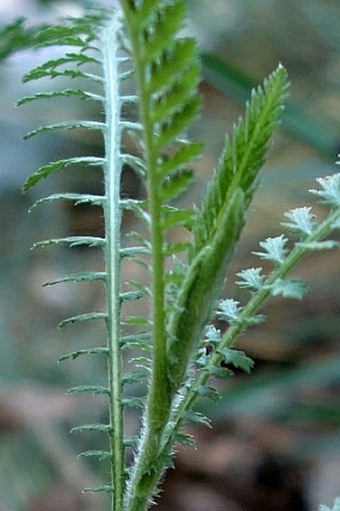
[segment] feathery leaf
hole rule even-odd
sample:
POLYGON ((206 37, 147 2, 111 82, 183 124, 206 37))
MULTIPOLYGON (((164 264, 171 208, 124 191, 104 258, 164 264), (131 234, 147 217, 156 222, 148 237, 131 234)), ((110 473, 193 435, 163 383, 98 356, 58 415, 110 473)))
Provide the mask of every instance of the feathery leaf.
POLYGON ((107 315, 106 313, 96 312, 89 312, 91 313, 86 313, 70 317, 66 319, 65 319, 59 323, 59 327, 61 328, 69 324, 73 324, 73 323, 89 321, 101 319, 99 320, 107 320, 107 315))
POLYGON ((195 238, 195 248, 192 257, 204 246, 209 243, 216 229, 224 205, 229 202, 230 198, 236 187, 240 187, 244 193, 246 209, 249 205, 257 185, 256 178, 267 154, 270 137, 278 122, 283 102, 286 96, 287 86, 287 73, 283 67, 279 66, 264 83, 263 87, 253 90, 250 102, 247 105, 244 120, 240 119, 234 128, 232 140, 227 139, 219 163, 197 216, 194 232, 195 238))
POLYGON ((27 179, 23 187, 24 191, 26 191, 33 186, 42 179, 45 179, 48 175, 57 170, 61 170, 66 168, 72 165, 80 165, 102 167, 105 161, 103 158, 94 157, 88 156, 81 156, 83 157, 70 158, 50 163, 41 167, 33 174, 27 179))
POLYGON ((73 282, 78 283, 76 282, 91 281, 106 281, 106 272, 80 272, 78 273, 73 273, 52 281, 48 281, 48 282, 44 284, 44 287, 52 286, 60 283, 67 282, 73 282))
POLYGON ((51 239, 38 242, 33 244, 33 248, 44 248, 50 245, 69 245, 69 247, 85 246, 92 247, 101 248, 105 247, 106 242, 104 238, 89 236, 68 236, 70 237, 51 239))
POLYGON ((88 121, 84 120, 82 121, 67 121, 50 125, 41 126, 38 128, 27 133, 23 138, 26 140, 38 134, 50 131, 59 130, 70 130, 77 129, 94 130, 105 131, 106 127, 104 123, 96 121, 88 121))

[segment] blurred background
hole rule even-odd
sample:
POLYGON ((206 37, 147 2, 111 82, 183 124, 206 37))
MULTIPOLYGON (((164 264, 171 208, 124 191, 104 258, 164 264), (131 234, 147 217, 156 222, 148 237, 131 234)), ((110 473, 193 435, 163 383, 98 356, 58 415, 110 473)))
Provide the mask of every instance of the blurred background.
MULTIPOLYGON (((91 356, 57 365, 56 360, 64 353, 102 343, 104 333, 96 321, 57 330, 58 323, 68 316, 104 308, 102 289, 95 283, 67 284, 43 289, 43 284, 73 271, 102 268, 101 254, 94 249, 58 248, 30 251, 32 242, 64 234, 102 234, 102 217, 97 208, 60 204, 39 208, 28 215, 27 210, 35 199, 58 191, 101 192, 101 173, 81 170, 61 172, 23 196, 21 186, 27 176, 46 162, 81 154, 102 154, 101 139, 73 132, 42 136, 23 143, 21 136, 41 124, 73 118, 101 117, 92 105, 66 99, 15 109, 15 100, 42 88, 62 87, 62 83, 21 83, 22 75, 47 57, 25 47, 36 26, 55 22, 60 16, 81 14, 89 1, 2 0, 0 7, 0 87, 0 199, 1 244, 0 253, 0 511, 104 511, 107 507, 106 497, 80 492, 85 487, 107 480, 107 465, 76 457, 79 452, 106 444, 98 435, 69 434, 71 428, 85 422, 105 420, 105 402, 100 397, 64 395, 73 385, 105 382, 103 361, 91 356), (28 18, 25 23, 15 22, 20 16, 28 18)), ((302 302, 275 298, 265 307, 266 323, 244 334, 237 345, 256 360, 252 375, 236 374, 221 385, 222 398, 219 403, 199 402, 199 408, 213 418, 213 429, 192 429, 199 450, 179 449, 175 469, 168 472, 158 510, 163 511, 256 511, 315 511, 320 503, 330 505, 340 492, 340 289, 340 254, 333 252, 310 255, 295 273, 309 281, 309 293, 302 302)), ((316 203, 307 190, 315 187, 315 178, 335 172, 337 155, 340 151, 340 2, 333 0, 188 0, 189 23, 186 30, 198 38, 202 55, 204 111, 201 120, 193 129, 193 135, 206 143, 205 157, 196 164, 197 183, 181 201, 187 204, 197 203, 221 151, 225 134, 242 113, 252 86, 260 83, 281 62, 288 70, 291 83, 290 95, 281 126, 276 133, 247 224, 230 271, 225 293, 242 301, 246 297, 233 286, 235 272, 259 264, 250 251, 257 249, 259 239, 282 233, 283 212, 292 207, 316 203)), ((140 184, 130 168, 125 170, 122 186, 124 194, 137 198, 142 192, 140 184)), ((136 220, 128 214, 124 219, 124 229, 138 228, 136 220)), ((135 278, 136 268, 126 267, 125 279, 135 278)), ((139 417, 130 415, 127 427, 135 429, 139 417)), ((325 212, 317 206, 313 209, 320 219, 325 212)), ((108 0, 95 5, 113 5, 108 0)))

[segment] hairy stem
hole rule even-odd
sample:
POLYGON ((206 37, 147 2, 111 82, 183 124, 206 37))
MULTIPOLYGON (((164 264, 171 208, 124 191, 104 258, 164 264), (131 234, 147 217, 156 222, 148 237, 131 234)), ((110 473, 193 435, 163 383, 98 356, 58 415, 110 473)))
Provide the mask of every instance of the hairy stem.
POLYGON ((117 48, 117 33, 120 27, 117 17, 113 17, 108 27, 104 30, 103 43, 103 62, 105 83, 106 115, 105 148, 106 152, 105 181, 106 200, 104 209, 106 233, 105 262, 106 268, 107 333, 107 342, 109 351, 108 366, 108 380, 110 396, 110 435, 112 459, 112 476, 113 488, 112 511, 120 511, 122 507, 122 499, 124 488, 124 447, 123 440, 124 436, 123 423, 122 390, 122 358, 120 336, 120 326, 121 304, 120 298, 121 284, 121 267, 120 248, 121 226, 120 195, 120 176, 121 172, 120 151, 120 106, 117 48))
POLYGON ((147 172, 147 184, 150 219, 151 262, 152 268, 152 310, 153 350, 152 371, 149 392, 144 417, 143 431, 138 450, 132 469, 125 505, 125 511, 141 511, 147 508, 158 481, 165 467, 164 461, 159 460, 159 446, 161 438, 169 417, 171 405, 167 366, 165 315, 163 232, 160 221, 162 213, 162 202, 160 196, 160 179, 157 173, 158 166, 157 162, 158 156, 155 142, 154 125, 150 117, 151 101, 151 94, 147 91, 146 80, 147 70, 140 55, 140 45, 138 27, 134 26, 133 17, 128 0, 121 1, 132 47, 132 53, 137 87, 140 99, 139 103, 140 117, 143 128, 144 155, 147 172))
POLYGON ((340 219, 340 209, 333 212, 322 222, 317 226, 313 232, 304 240, 304 244, 297 243, 281 265, 274 269, 264 282, 262 287, 255 293, 245 307, 243 308, 238 320, 231 325, 216 348, 215 353, 211 354, 206 365, 195 378, 192 385, 175 408, 169 421, 169 425, 162 441, 162 452, 168 453, 171 449, 174 434, 180 426, 186 411, 191 409, 199 396, 199 388, 206 383, 211 376, 211 369, 219 364, 221 357, 220 353, 226 348, 232 347, 239 335, 244 331, 248 324, 248 319, 254 316, 271 294, 271 287, 277 280, 285 277, 311 250, 303 245, 305 244, 320 241, 327 237, 333 229, 335 224, 340 219))

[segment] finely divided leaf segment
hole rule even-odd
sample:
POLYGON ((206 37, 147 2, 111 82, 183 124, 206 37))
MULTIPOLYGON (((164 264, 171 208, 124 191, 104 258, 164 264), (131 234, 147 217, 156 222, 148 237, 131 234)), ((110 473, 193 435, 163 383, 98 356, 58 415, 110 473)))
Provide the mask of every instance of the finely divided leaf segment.
POLYGON ((82 456, 95 456, 110 463, 111 479, 100 486, 86 490, 109 492, 111 496, 111 511, 144 511, 152 504, 163 472, 171 465, 175 444, 193 445, 193 439, 180 429, 186 421, 208 425, 210 420, 193 410, 199 397, 219 398, 212 378, 229 376, 232 366, 249 372, 254 364, 246 354, 233 348, 236 339, 244 329, 265 320, 258 311, 270 294, 300 299, 306 291, 306 284, 298 279, 286 279, 286 274, 310 251, 338 247, 338 242, 325 239, 333 229, 340 228, 340 174, 320 179, 317 189, 312 191, 331 211, 319 224, 307 206, 287 212, 285 225, 298 239, 289 250, 286 236, 281 235, 261 241, 256 255, 274 267, 266 276, 261 267, 245 269, 237 274, 237 284, 251 293, 245 306, 230 298, 219 299, 230 260, 246 219, 247 211, 258 182, 258 173, 266 157, 272 132, 277 125, 287 92, 287 73, 281 64, 252 94, 243 117, 235 126, 231 137, 226 138, 222 154, 200 205, 185 209, 177 207, 176 200, 191 184, 193 176, 190 164, 203 153, 202 142, 188 138, 188 130, 200 113, 201 101, 199 94, 200 66, 195 40, 181 36, 185 13, 184 0, 121 0, 119 10, 96 11, 53 27, 45 28, 34 37, 36 47, 54 46, 60 49, 60 57, 54 57, 26 74, 24 82, 45 78, 69 80, 68 88, 29 95, 20 100, 19 105, 58 98, 63 102, 73 97, 97 103, 104 116, 103 122, 84 119, 41 126, 27 134, 26 138, 57 130, 82 130, 99 132, 103 137, 104 156, 76 156, 48 163, 28 178, 24 186, 25 191, 57 171, 72 172, 73 168, 98 167, 103 170, 104 194, 54 193, 35 202, 31 209, 56 201, 71 201, 76 205, 86 203, 102 207, 105 224, 104 236, 69 236, 36 242, 35 246, 40 248, 61 244, 72 247, 83 245, 103 250, 104 270, 74 273, 46 284, 54 285, 66 282, 101 281, 105 288, 106 310, 66 318, 61 324, 98 320, 106 324, 106 344, 98 347, 84 347, 63 356, 62 361, 89 355, 104 356, 107 361, 107 386, 80 385, 69 390, 74 393, 89 392, 107 396, 108 423, 79 425, 74 431, 105 432, 108 436, 107 449, 85 451, 82 456), (121 172, 125 163, 133 168, 145 185, 146 199, 134 200, 120 196, 121 172), (130 233, 136 244, 127 248, 122 245, 121 220, 124 209, 132 211, 145 223, 148 235, 130 233), (127 258, 146 267, 150 274, 150 285, 130 281, 130 289, 123 291, 121 279, 122 263, 127 258), (133 438, 125 437, 124 410, 128 405, 142 409, 141 431, 133 438), (124 304, 141 298, 149 300, 150 316, 125 315, 124 304), (147 389, 146 398, 128 397, 126 386, 143 380, 147 389), (178 226, 187 230, 187 240, 176 243, 168 243, 168 231, 178 226), (138 119, 126 119, 126 105, 137 105, 138 119), (223 333, 210 323, 215 316, 226 323, 229 327, 223 333), (129 137, 133 151, 128 155, 123 148, 123 137, 129 137), (126 466, 126 447, 134 450, 132 465, 126 466), (123 353, 131 359, 130 372, 123 370, 123 353), (136 333, 126 334, 125 325, 137 327, 136 333))

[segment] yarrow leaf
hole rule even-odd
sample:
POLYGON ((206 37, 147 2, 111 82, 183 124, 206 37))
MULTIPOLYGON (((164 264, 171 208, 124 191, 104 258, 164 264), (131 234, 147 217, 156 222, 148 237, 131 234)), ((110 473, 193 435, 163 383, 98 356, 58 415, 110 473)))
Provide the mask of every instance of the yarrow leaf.
POLYGON ((90 392, 94 394, 92 395, 102 395, 100 394, 110 395, 110 390, 106 387, 95 385, 78 385, 80 386, 73 387, 68 390, 67 393, 77 393, 90 392))
POLYGON ((292 221, 288 223, 282 223, 282 225, 286 226, 293 230, 295 230, 305 236, 309 235, 313 232, 314 224, 314 217, 311 213, 311 207, 303 207, 299 208, 295 208, 283 214, 292 221))
POLYGON ((195 227, 195 253, 208 243, 215 229, 216 220, 224 206, 225 202, 229 200, 237 185, 242 188, 245 198, 245 209, 249 206, 257 184, 257 175, 265 159, 271 134, 277 123, 287 91, 287 72, 282 66, 278 67, 265 82, 263 86, 252 92, 251 100, 246 105, 245 119, 240 119, 233 131, 232 139, 227 138, 217 169, 209 186, 200 209, 195 227))
POLYGON ((220 301, 218 306, 217 313, 217 317, 229 323, 237 322, 239 318, 242 309, 241 308, 239 302, 233 299, 227 299, 220 301))
POLYGON ((285 246, 288 240, 284 235, 281 235, 276 237, 268 237, 263 241, 259 242, 260 247, 264 249, 264 252, 253 251, 252 253, 260 257, 261 259, 270 261, 276 265, 282 264, 285 258, 288 251, 285 246))
POLYGON ((24 191, 26 191, 33 186, 42 179, 44 179, 50 175, 53 171, 64 169, 72 165, 80 165, 102 167, 105 161, 103 158, 88 156, 81 156, 83 157, 70 158, 53 162, 43 166, 37 171, 29 177, 26 181, 23 186, 24 191))
POLYGON ((46 240, 34 243, 32 248, 44 248, 50 245, 67 245, 70 247, 86 246, 91 247, 101 248, 105 247, 106 242, 104 238, 97 237, 93 236, 70 236, 65 238, 59 238, 46 240))
POLYGON ((97 493, 101 492, 106 493, 112 493, 114 490, 112 486, 113 485, 108 484, 106 485, 99 485, 95 486, 87 487, 82 490, 83 493, 92 492, 97 493))
POLYGON ((206 330, 205 334, 205 338, 210 341, 215 343, 220 341, 221 339, 221 331, 217 329, 216 328, 215 326, 211 325, 209 325, 206 330))
POLYGON ((236 280, 236 284, 241 288, 249 289, 252 291, 258 291, 263 285, 265 277, 264 275, 260 275, 263 269, 261 266, 256 268, 251 268, 242 270, 235 275, 243 280, 237 281, 236 280))
POLYGON ((332 208, 339 208, 340 204, 340 173, 339 173, 323 178, 321 177, 317 179, 317 181, 321 187, 321 189, 312 189, 308 191, 313 194, 321 198, 320 202, 324 204, 328 205, 332 208))
POLYGON ((305 294, 308 290, 306 283, 301 279, 282 279, 278 278, 270 287, 270 291, 272 296, 276 296, 280 295, 286 298, 293 298, 301 300, 305 294))
POLYGON ((96 312, 89 312, 91 313, 86 313, 70 317, 70 318, 65 319, 59 323, 59 327, 63 327, 69 324, 71 324, 79 322, 83 322, 87 321, 98 320, 98 319, 106 321, 108 317, 106 313, 96 312))
POLYGON ((220 299, 220 294, 235 247, 244 226, 247 212, 258 183, 258 173, 266 157, 272 132, 278 123, 288 85, 287 73, 281 65, 251 94, 244 116, 234 127, 232 136, 226 139, 223 151, 201 205, 187 209, 178 207, 177 200, 194 181, 190 163, 202 154, 202 143, 189 138, 191 124, 200 114, 201 100, 199 93, 200 65, 196 41, 183 35, 185 0, 120 0, 121 9, 102 11, 41 31, 35 38, 36 46, 66 47, 61 55, 55 56, 26 75, 25 80, 61 77, 86 83, 85 89, 66 85, 62 90, 37 92, 18 101, 22 105, 40 100, 79 98, 100 107, 103 121, 71 120, 39 127, 27 134, 26 138, 55 130, 81 129, 91 136, 94 129, 103 138, 103 157, 89 156, 73 157, 45 164, 25 182, 25 191, 57 170, 97 166, 102 172, 103 195, 68 191, 55 193, 36 201, 33 207, 53 201, 69 201, 77 205, 100 206, 104 219, 104 234, 57 237, 36 243, 37 248, 55 245, 96 247, 102 249, 105 263, 102 271, 80 272, 52 280, 47 286, 62 282, 102 281, 105 294, 104 312, 89 312, 66 319, 60 325, 97 319, 105 320, 106 346, 81 348, 63 356, 60 360, 75 359, 83 355, 104 354, 107 367, 107 382, 103 385, 79 385, 69 390, 74 393, 89 392, 108 396, 107 423, 78 426, 73 431, 105 432, 108 436, 109 448, 86 451, 81 455, 110 460, 111 483, 86 490, 112 492, 112 510, 144 511, 151 502, 164 469, 171 465, 174 442, 192 446, 192 439, 180 431, 186 421, 209 425, 208 418, 192 410, 196 402, 201 397, 218 399, 219 395, 210 380, 230 375, 232 367, 250 372, 254 362, 242 352, 233 348, 236 339, 245 329, 262 321, 265 317, 257 313, 269 294, 300 299, 307 289, 302 280, 285 278, 289 270, 310 250, 338 247, 340 243, 326 239, 332 228, 339 228, 340 180, 334 175, 319 180, 320 189, 312 191, 333 210, 332 216, 317 225, 309 207, 296 208, 286 213, 287 227, 300 235, 300 240, 287 249, 288 239, 283 235, 261 241, 257 256, 274 264, 274 269, 265 276, 260 268, 248 268, 237 273, 239 287, 250 291, 249 301, 244 306, 232 298, 220 299), (139 437, 126 437, 125 407, 142 408, 142 430, 139 437), (131 199, 122 187, 122 170, 130 167, 141 182, 141 199, 131 199), (140 232, 130 231, 122 243, 122 215, 142 219, 140 232), (147 278, 134 277, 122 284, 122 274, 136 264, 149 274, 147 278), (228 323, 225 332, 210 324, 214 317, 228 323), (148 395, 134 395, 135 387, 142 382, 148 395), (134 311, 134 301, 140 299, 146 314, 134 311), (133 462, 127 469, 127 449, 133 450, 133 462), (184 237, 176 238, 178 228, 184 237))
POLYGON ((98 457, 99 460, 105 460, 112 459, 112 455, 109 451, 101 450, 88 450, 82 452, 77 456, 78 458, 83 457, 98 457))
POLYGON ((69 359, 74 360, 80 356, 84 355, 93 354, 100 354, 109 355, 109 351, 107 347, 93 347, 95 348, 91 348, 83 349, 71 352, 59 357, 58 362, 61 362, 69 359))
POLYGON ((52 286, 60 283, 67 282, 72 282, 76 283, 86 281, 106 281, 106 272, 80 272, 78 273, 70 274, 54 280, 46 282, 43 287, 47 287, 52 286))
POLYGON ((231 364, 236 368, 244 370, 245 372, 250 373, 254 365, 254 361, 249 357, 242 351, 228 348, 223 348, 222 352, 225 362, 231 364))

